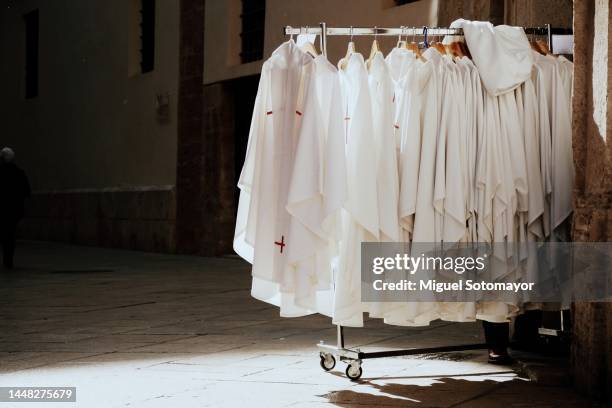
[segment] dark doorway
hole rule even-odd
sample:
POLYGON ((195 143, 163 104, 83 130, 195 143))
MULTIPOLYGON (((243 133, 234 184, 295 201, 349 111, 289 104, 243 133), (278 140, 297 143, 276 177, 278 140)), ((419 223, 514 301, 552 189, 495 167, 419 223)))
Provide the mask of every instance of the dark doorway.
MULTIPOLYGON (((250 127, 255 100, 259 82, 260 74, 241 78, 231 81, 234 95, 235 122, 234 136, 235 156, 235 176, 234 185, 237 186, 238 181, 243 165, 247 147, 250 127)), ((239 190, 236 186, 235 195, 235 210, 237 210, 239 194, 239 190)))

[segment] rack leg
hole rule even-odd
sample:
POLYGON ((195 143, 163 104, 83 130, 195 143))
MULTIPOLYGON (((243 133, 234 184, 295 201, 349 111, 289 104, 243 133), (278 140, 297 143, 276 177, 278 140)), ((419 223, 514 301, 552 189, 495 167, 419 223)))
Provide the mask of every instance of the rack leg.
POLYGON ((337 325, 337 348, 339 349, 343 349, 344 347, 344 341, 343 328, 341 325, 337 325))

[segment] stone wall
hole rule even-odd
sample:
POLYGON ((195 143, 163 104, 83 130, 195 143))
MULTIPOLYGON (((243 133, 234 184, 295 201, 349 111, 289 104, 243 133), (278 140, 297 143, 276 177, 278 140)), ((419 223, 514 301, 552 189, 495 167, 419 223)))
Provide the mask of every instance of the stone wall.
POLYGON ((446 26, 456 19, 461 18, 473 20, 490 21, 495 25, 502 24, 525 26, 540 26, 548 23, 555 27, 572 27, 572 0, 448 0, 439 2, 438 11, 438 25, 446 26))
POLYGON ((172 186, 127 189, 81 190, 54 192, 35 192, 27 204, 27 217, 20 223, 19 232, 20 238, 39 240, 64 242, 85 245, 170 253, 175 252, 175 192, 172 186))
POLYGON ((573 4, 572 0, 505 0, 505 13, 504 22, 507 24, 523 26, 542 26, 546 24, 550 24, 554 27, 559 27, 568 28, 572 26, 573 12, 573 4))
POLYGON ((232 244, 235 222, 236 160, 242 162, 243 158, 235 158, 235 149, 237 120, 250 121, 250 115, 236 118, 236 98, 234 81, 225 81, 204 87, 204 127, 202 137, 203 141, 201 183, 202 236, 198 244, 198 253, 205 255, 219 255, 233 253, 232 244))
POLYGON ((504 0, 445 0, 438 3, 438 26, 449 26, 451 22, 459 18, 482 21, 490 21, 497 25, 503 23, 504 11, 504 0))
MULTIPOLYGON (((573 239, 577 241, 612 241, 612 235, 612 161, 612 149, 610 145, 612 138, 612 110, 607 100, 612 89, 610 51, 611 44, 610 39, 609 0, 575 0, 574 5, 574 59, 573 138, 576 179, 574 199, 573 239)), ((612 303, 580 303, 573 306, 573 329, 572 356, 575 385, 581 391, 594 397, 612 400, 612 303)))

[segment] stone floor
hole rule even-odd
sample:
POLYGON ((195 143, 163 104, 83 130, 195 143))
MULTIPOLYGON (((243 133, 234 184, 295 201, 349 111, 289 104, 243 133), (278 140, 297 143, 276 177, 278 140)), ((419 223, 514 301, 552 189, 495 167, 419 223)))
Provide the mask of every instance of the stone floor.
MULTIPOLYGON (((250 298, 249 266, 237 258, 216 259, 152 254, 31 242, 24 242, 18 249, 18 267, 13 273, 0 273, 0 386, 77 386, 77 403, 45 403, 44 407, 177 407, 354 407, 395 406, 410 407, 581 407, 590 405, 567 388, 545 387, 531 383, 510 367, 489 366, 482 351, 404 358, 391 358, 365 361, 362 381, 352 383, 343 375, 344 363, 339 363, 335 371, 327 373, 321 370, 315 344, 321 340, 333 342, 335 331, 328 318, 318 316, 290 319, 279 318, 277 309, 250 298)), ((423 328, 402 328, 386 326, 377 321, 369 321, 366 329, 346 329, 347 345, 369 350, 381 350, 402 347, 421 347, 482 341, 480 325, 439 323, 423 328)), ((42 405, 21 403, 17 407, 42 405)))

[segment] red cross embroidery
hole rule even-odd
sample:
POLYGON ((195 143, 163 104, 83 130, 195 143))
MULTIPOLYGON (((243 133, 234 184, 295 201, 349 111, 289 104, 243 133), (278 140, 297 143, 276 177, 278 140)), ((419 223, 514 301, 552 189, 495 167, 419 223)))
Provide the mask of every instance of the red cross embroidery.
POLYGON ((272 115, 273 113, 273 111, 268 111, 267 110, 266 115, 272 115))
POLYGON ((351 118, 350 119, 347 115, 344 119, 344 123, 346 123, 346 125, 344 125, 344 143, 348 143, 348 122, 351 118))
POLYGON ((349 123, 350 117, 348 116, 347 115, 344 119, 345 123, 345 145, 348 141, 348 139, 349 123))
POLYGON ((283 235, 280 242, 275 241, 274 243, 275 245, 279 245, 280 249, 280 253, 282 254, 283 253, 283 249, 286 244, 284 242, 284 235, 283 235))

